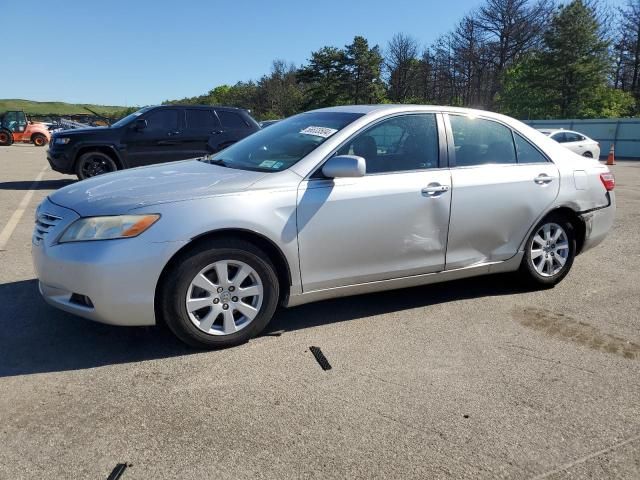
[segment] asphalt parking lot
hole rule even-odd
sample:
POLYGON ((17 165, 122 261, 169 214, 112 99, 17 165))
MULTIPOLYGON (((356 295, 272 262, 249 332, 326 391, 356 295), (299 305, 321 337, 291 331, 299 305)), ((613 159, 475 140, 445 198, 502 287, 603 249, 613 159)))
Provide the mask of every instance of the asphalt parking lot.
POLYGON ((34 208, 48 193, 74 180, 47 169, 45 150, 25 144, 0 149, 0 478, 106 478, 118 462, 129 464, 121 479, 204 478, 640 478, 640 161, 616 164, 618 213, 614 230, 602 245, 577 258, 570 276, 552 291, 527 291, 507 275, 322 302, 279 312, 265 335, 237 348, 211 352, 190 351, 161 328, 122 328, 96 324, 50 308, 39 297, 29 256, 34 208), (333 368, 322 371, 308 347, 320 346, 333 368))

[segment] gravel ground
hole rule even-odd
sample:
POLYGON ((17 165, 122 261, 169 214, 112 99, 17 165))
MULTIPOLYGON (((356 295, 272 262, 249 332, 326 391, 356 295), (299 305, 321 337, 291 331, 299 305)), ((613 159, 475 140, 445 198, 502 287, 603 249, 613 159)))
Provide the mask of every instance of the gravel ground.
MULTIPOLYGON (((616 166, 618 211, 614 230, 602 245, 578 257, 569 276, 552 291, 526 291, 509 276, 497 276, 323 302, 279 312, 266 335, 237 348, 206 353, 189 350, 161 328, 121 328, 96 324, 50 308, 39 297, 29 254, 34 208, 49 193, 73 180, 46 169, 0 258, 0 478, 106 478, 118 462, 129 464, 121 479, 223 478, 640 478, 640 162, 621 162, 616 166), (308 349, 319 345, 333 368, 323 372, 308 349)), ((0 147, 0 230, 8 223, 46 164, 44 149, 26 145, 0 147)))

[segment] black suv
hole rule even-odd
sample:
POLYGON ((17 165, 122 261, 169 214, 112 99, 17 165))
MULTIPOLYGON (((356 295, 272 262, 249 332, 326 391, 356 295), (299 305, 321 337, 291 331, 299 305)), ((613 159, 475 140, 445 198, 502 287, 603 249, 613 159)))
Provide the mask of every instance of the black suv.
POLYGON ((228 107, 166 105, 147 107, 129 115, 110 126, 56 132, 51 139, 47 159, 53 169, 62 173, 75 174, 81 179, 121 169, 192 158, 217 152, 260 129, 259 125, 246 110, 228 107))

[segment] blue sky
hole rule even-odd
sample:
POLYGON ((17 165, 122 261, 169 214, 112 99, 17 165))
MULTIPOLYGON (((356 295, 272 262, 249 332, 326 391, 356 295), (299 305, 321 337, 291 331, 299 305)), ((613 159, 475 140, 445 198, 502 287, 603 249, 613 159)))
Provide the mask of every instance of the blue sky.
MULTIPOLYGON (((0 18, 0 34, 4 40, 0 65, 0 98, 24 98, 33 100, 126 105, 144 105, 203 93, 217 85, 258 78, 269 70, 272 60, 278 58, 300 64, 308 59, 310 52, 325 45, 344 46, 356 35, 362 35, 383 48, 395 32, 408 33, 425 45, 450 30, 463 15, 481 4, 483 0, 458 0, 445 2, 429 0, 324 0, 320 1, 246 0, 207 1, 203 0, 164 1, 128 0, 43 2, 43 7, 33 0, 31 4, 17 1, 4 1, 0 18), (39 13, 33 15, 29 4, 39 13)), ((622 4, 624 0, 609 0, 613 5, 622 4)))

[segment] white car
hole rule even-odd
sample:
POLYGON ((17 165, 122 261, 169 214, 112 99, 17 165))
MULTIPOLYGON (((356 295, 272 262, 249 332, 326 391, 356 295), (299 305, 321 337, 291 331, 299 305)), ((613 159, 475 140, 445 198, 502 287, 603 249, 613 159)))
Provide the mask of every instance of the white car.
POLYGON ((584 157, 599 159, 600 155, 600 146, 598 142, 578 132, 561 129, 540 129, 541 132, 561 144, 566 148, 584 157))

